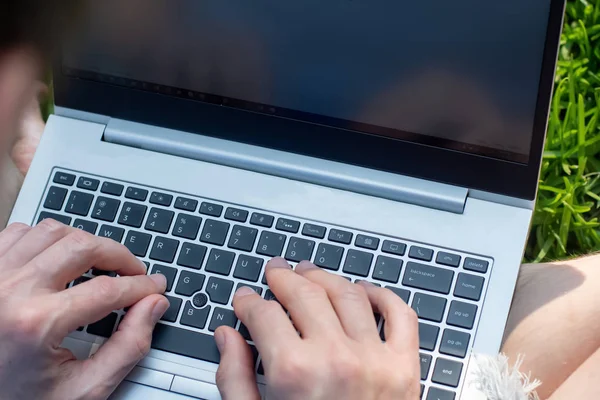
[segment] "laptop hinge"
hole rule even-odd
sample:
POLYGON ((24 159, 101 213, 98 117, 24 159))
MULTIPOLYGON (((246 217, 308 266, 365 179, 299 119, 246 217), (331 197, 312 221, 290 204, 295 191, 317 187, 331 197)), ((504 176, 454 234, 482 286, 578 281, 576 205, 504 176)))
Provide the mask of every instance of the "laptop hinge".
POLYGON ((111 119, 105 129, 104 140, 108 142, 228 166, 296 180, 417 205, 455 213, 463 212, 468 193, 468 189, 449 185, 350 165, 266 148, 189 133, 116 119, 111 119))

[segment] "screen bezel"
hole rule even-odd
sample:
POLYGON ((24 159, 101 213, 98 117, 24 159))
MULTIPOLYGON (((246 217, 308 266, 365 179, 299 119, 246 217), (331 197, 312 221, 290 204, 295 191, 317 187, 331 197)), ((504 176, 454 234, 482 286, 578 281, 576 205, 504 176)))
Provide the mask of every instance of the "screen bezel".
POLYGON ((540 81, 537 98, 531 147, 528 165, 411 142, 269 115, 115 85, 108 82, 101 82, 76 78, 62 74, 60 59, 55 65, 54 83, 55 87, 55 101, 58 106, 123 119, 231 140, 390 172, 528 200, 535 199, 537 184, 553 84, 565 0, 551 0, 551 4, 540 81))

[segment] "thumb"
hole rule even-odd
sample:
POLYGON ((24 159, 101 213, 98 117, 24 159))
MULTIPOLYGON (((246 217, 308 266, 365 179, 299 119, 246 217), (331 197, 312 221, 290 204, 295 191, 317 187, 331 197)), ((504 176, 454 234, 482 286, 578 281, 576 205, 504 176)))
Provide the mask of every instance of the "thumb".
POLYGON ((215 333, 215 340, 221 355, 221 361, 216 376, 216 382, 223 400, 261 400, 256 381, 256 377, 254 371, 254 361, 252 353, 249 346, 240 334, 232 328, 223 326, 217 329, 215 333))

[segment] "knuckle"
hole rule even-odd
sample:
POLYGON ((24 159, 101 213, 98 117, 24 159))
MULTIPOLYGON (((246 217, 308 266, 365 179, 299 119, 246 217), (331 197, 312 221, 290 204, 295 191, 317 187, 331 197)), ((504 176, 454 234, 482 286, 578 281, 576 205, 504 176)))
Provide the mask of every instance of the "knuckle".
POLYGON ((334 358, 332 369, 336 377, 342 381, 351 381, 357 379, 361 377, 363 371, 363 367, 360 358, 353 354, 346 354, 348 355, 341 356, 334 358))
POLYGON ((98 241, 96 237, 82 230, 76 230, 69 234, 68 239, 71 246, 77 248, 83 252, 90 252, 95 250, 98 246, 98 241))
POLYGON ((45 219, 39 223, 36 227, 38 229, 43 230, 48 234, 56 234, 61 232, 66 229, 65 225, 55 220, 51 219, 45 219))
POLYGON ((116 282, 117 279, 106 276, 99 276, 92 280, 96 287, 95 291, 98 297, 102 300, 108 301, 112 302, 115 298, 118 298, 121 294, 116 282))
POLYGON ((310 381, 309 376, 314 367, 309 363, 305 362, 303 357, 298 354, 292 354, 291 352, 281 353, 279 358, 273 363, 277 366, 271 370, 274 371, 273 383, 277 388, 282 389, 289 390, 310 381))
POLYGON ((137 351, 137 358, 140 359, 144 358, 149 352, 150 351, 151 343, 151 338, 147 335, 143 335, 145 336, 140 336, 135 339, 135 347, 137 351))
POLYGON ((37 307, 26 306, 20 309, 12 324, 13 330, 20 338, 27 340, 37 337, 41 334, 44 323, 45 317, 41 311, 37 307))
POLYGON ((406 306, 405 306, 407 317, 408 320, 411 325, 416 326, 418 325, 418 316, 415 310, 410 307, 406 306))
POLYGON ((346 301, 357 302, 361 302, 368 301, 368 298, 365 289, 359 285, 353 284, 344 284, 338 294, 339 297, 346 301))
POLYGON ((300 284, 296 289, 296 294, 297 298, 306 299, 324 299, 327 295, 325 289, 321 286, 315 283, 307 282, 308 283, 300 284))

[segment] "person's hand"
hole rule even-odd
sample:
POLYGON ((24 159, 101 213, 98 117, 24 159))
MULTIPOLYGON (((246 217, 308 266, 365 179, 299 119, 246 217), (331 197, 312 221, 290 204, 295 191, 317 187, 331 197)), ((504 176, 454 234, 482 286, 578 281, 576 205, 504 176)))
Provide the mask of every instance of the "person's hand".
POLYGON ((35 399, 40 400, 87 400, 106 399, 136 364, 149 351, 153 327, 170 305, 162 294, 167 286, 163 275, 145 276, 145 266, 123 246, 109 239, 99 238, 51 220, 45 220, 33 228, 20 224, 13 224, 0 234, 0 398, 7 400, 35 399), (64 337, 79 327, 99 320, 114 310, 133 305, 114 334, 89 360, 77 360, 70 351, 59 347, 64 337), (91 267, 119 273, 122 277, 114 278, 102 276, 65 290, 66 284, 80 276, 91 267))
MULTIPOLYGON (((294 272, 284 259, 275 259, 267 265, 267 281, 275 296, 290 313, 294 326, 281 306, 275 301, 266 301, 249 288, 242 288, 236 292, 233 303, 236 314, 248 329, 262 357, 267 385, 267 400, 312 400, 323 399, 368 400, 375 399, 418 400, 420 393, 420 368, 418 352, 418 327, 416 313, 392 292, 372 285, 352 284, 343 278, 326 272, 307 262, 300 263, 294 272), (379 337, 373 312, 375 308, 385 319, 385 344, 379 337)), ((224 400, 260 400, 255 381, 251 351, 240 334, 231 328, 221 327, 214 334, 221 353, 221 362, 217 375, 217 384, 224 400)))

